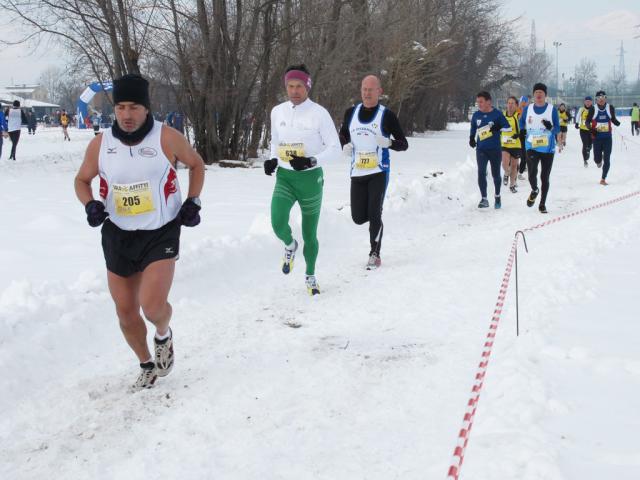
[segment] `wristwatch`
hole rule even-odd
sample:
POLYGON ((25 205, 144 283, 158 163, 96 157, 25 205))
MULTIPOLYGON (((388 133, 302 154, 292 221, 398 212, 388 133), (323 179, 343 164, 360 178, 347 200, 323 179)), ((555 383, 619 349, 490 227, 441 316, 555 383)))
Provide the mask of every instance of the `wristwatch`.
POLYGON ((199 207, 201 207, 201 202, 199 197, 188 197, 187 200, 189 200, 196 204, 199 207))

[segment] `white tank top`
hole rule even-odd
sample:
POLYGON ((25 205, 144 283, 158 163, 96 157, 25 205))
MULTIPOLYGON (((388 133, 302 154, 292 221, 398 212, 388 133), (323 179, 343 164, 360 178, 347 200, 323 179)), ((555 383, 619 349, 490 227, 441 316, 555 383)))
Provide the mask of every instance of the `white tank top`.
POLYGON ((525 141, 525 148, 528 150, 536 150, 542 152, 553 152, 555 148, 555 142, 552 131, 546 129, 543 123, 544 120, 551 122, 553 121, 553 106, 547 103, 545 109, 541 114, 536 113, 534 109, 533 103, 528 106, 527 111, 526 125, 527 135, 525 141))
POLYGON ((531 104, 527 110, 526 128, 528 132, 531 130, 544 130, 545 128, 542 120, 547 120, 552 123, 553 117, 553 106, 547 103, 545 109, 541 114, 537 114, 533 108, 534 104, 531 104))
POLYGON ((162 123, 155 121, 152 129, 139 145, 129 146, 114 138, 110 129, 103 132, 99 155, 100 195, 103 200, 111 222, 123 230, 155 230, 175 219, 181 207, 181 195, 175 168, 163 153, 161 145, 162 123))
POLYGON ((7 121, 8 125, 8 132, 16 131, 21 129, 22 119, 22 114, 20 108, 10 108, 7 121))
POLYGON ((384 105, 379 105, 376 113, 370 122, 364 123, 359 120, 359 114, 362 107, 361 102, 354 109, 349 127, 351 142, 354 147, 351 162, 351 177, 368 175, 385 171, 384 165, 388 171, 389 157, 388 149, 379 147, 376 140, 376 136, 384 136, 382 129, 382 122, 385 110, 384 105))

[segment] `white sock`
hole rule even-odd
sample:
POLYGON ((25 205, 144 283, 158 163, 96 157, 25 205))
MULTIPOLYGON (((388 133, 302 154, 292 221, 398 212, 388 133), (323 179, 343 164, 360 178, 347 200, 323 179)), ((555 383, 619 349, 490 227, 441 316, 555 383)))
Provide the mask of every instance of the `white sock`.
POLYGON ((286 249, 291 251, 295 249, 296 244, 295 239, 290 245, 286 246, 286 249))
POLYGON ((171 336, 171 332, 169 327, 164 335, 159 334, 159 333, 156 329, 155 338, 158 340, 164 340, 170 337, 171 336))
POLYGON ((142 362, 143 364, 146 363, 154 362, 154 361, 153 357, 149 357, 149 359, 144 362, 142 362))

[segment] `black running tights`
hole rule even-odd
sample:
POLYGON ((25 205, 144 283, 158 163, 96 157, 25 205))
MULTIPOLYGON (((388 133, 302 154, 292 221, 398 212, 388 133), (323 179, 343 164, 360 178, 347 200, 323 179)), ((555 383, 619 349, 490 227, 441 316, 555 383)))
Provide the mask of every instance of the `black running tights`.
POLYGON ((357 177, 351 177, 351 212, 353 221, 359 225, 369 222, 369 228, 371 249, 370 253, 374 253, 380 254, 381 244, 383 232, 382 213, 384 198, 388 181, 388 172, 381 172, 373 174, 357 177))
POLYGON ((527 163, 529 180, 532 190, 538 190, 538 184, 537 180, 538 170, 539 163, 541 167, 541 192, 540 205, 545 206, 550 184, 550 175, 554 157, 554 153, 543 153, 532 150, 527 150, 527 163))

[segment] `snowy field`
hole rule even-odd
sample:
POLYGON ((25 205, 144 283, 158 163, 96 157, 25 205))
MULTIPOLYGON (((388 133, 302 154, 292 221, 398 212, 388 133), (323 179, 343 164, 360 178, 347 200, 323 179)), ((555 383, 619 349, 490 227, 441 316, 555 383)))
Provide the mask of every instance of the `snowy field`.
MULTIPOLYGON (((7 161, 9 144, 6 140, 0 162, 0 268, 0 369, 0 479, 217 479, 427 480, 445 478, 515 231, 640 189, 640 137, 628 137, 628 118, 615 135, 609 187, 598 186, 600 172, 593 163, 583 169, 577 132, 570 128, 567 149, 555 158, 546 216, 525 206, 529 185, 521 180, 518 194, 503 191, 503 210, 478 211, 475 154, 467 145, 468 125, 452 125, 449 131, 410 138, 408 152, 392 154, 392 175, 385 206, 381 270, 364 271, 369 248, 367 226, 355 226, 350 219, 348 168, 343 160, 325 168, 325 196, 319 231, 320 245, 317 273, 323 294, 312 298, 306 294, 302 256, 288 278, 280 273, 281 246, 270 230, 269 207, 274 180, 258 169, 207 169, 201 226, 183 230, 182 250, 170 299, 174 306, 175 370, 152 390, 131 394, 127 389, 137 376, 138 363, 121 336, 107 287, 99 230, 90 228, 73 192, 73 179, 93 132, 70 131, 72 142, 63 143, 61 130, 40 131, 33 137, 23 132, 16 162, 7 161)), ((640 476, 640 417, 636 412, 640 381, 640 330, 637 292, 639 277, 640 196, 528 233, 529 255, 520 250, 520 338, 515 336, 515 288, 512 280, 461 476, 472 480, 637 480, 640 476)), ((296 207, 291 219, 300 240, 300 217, 296 207)), ((186 170, 180 170, 181 185, 186 188, 186 170)))

